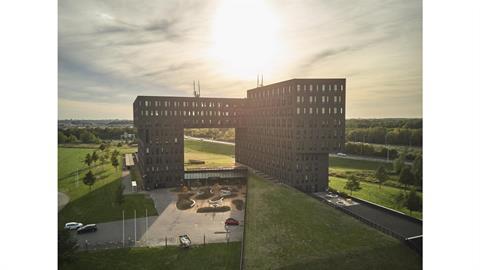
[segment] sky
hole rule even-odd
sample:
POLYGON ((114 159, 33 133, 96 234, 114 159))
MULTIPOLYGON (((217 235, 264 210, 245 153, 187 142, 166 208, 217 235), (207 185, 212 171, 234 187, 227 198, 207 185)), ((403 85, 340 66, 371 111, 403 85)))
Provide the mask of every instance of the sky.
POLYGON ((193 96, 193 80, 200 80, 202 97, 246 97, 246 90, 256 87, 257 74, 263 74, 264 85, 295 78, 346 78, 346 118, 422 117, 422 4, 420 0, 315 0, 307 1, 281 0, 273 1, 251 0, 201 1, 138 0, 134 1, 116 0, 60 0, 58 6, 58 119, 132 119, 132 105, 137 95, 193 96))

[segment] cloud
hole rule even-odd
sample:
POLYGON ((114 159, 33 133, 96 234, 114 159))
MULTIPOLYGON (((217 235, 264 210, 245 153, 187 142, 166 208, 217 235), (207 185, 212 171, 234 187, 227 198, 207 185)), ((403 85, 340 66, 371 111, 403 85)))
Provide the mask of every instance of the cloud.
MULTIPOLYGON (((187 96, 191 95, 193 80, 201 80, 203 96, 244 97, 245 91, 255 86, 256 76, 249 79, 223 75, 222 66, 210 58, 210 48, 214 47, 212 36, 212 21, 220 1, 161 1, 139 0, 133 3, 110 0, 101 1, 89 0, 59 0, 58 78, 60 106, 59 117, 94 117, 96 110, 98 116, 109 116, 107 109, 99 109, 109 105, 122 118, 131 118, 130 112, 126 114, 120 113, 122 108, 129 108, 137 95, 168 95, 187 96)), ((346 0, 330 1, 325 0, 301 2, 288 0, 280 2, 266 1, 279 19, 280 43, 286 48, 285 53, 281 55, 272 70, 263 70, 266 84, 298 77, 347 77, 348 117, 371 117, 416 115, 421 117, 422 48, 421 1, 381 0, 366 0, 359 5, 346 0), (382 107, 385 113, 377 108, 382 107)))

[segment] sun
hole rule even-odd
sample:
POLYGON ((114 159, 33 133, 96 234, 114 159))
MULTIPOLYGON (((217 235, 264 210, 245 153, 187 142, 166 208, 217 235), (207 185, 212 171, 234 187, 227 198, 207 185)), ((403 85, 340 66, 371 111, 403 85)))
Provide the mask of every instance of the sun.
POLYGON ((258 73, 267 73, 272 71, 278 58, 281 45, 278 37, 279 23, 271 8, 264 1, 258 0, 226 0, 219 6, 213 19, 212 32, 212 37, 213 43, 210 54, 215 63, 222 72, 232 77, 239 79, 255 78, 258 73))

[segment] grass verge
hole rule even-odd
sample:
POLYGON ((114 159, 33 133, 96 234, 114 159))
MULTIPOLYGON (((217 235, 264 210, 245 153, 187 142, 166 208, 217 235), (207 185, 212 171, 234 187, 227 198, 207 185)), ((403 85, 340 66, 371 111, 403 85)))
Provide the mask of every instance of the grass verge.
POLYGON ((86 269, 93 270, 97 269, 132 270, 167 269, 177 270, 184 269, 207 269, 212 270, 219 269, 239 269, 240 255, 240 242, 231 242, 228 244, 224 243, 216 244, 209 244, 205 246, 196 246, 189 249, 181 249, 177 247, 116 249, 85 252, 78 253, 77 260, 70 264, 62 267, 59 269, 69 270, 86 269))
MULTIPOLYGON (((395 203, 394 197, 398 194, 404 192, 402 189, 386 186, 382 186, 380 190, 378 184, 374 184, 365 182, 360 182, 361 190, 353 192, 352 196, 377 204, 400 211, 410 216, 410 211, 404 207, 398 207, 395 203)), ((347 181, 348 180, 340 178, 334 177, 329 177, 329 186, 334 189, 338 191, 344 192, 350 195, 350 191, 344 188, 347 181)), ((416 217, 414 218, 422 219, 422 212, 413 211, 411 216, 416 217)), ((422 192, 416 192, 421 196, 422 196, 422 192)))
POLYGON ((288 187, 273 184, 256 176, 251 176, 248 181, 247 219, 245 239, 245 263, 246 269, 320 269, 325 267, 329 269, 421 269, 421 257, 398 240, 384 234, 337 210, 303 193, 288 187))

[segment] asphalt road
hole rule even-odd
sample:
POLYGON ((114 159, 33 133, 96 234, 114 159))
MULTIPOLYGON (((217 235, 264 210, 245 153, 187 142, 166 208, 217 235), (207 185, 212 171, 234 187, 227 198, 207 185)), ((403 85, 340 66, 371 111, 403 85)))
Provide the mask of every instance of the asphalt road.
MULTIPOLYGON (((356 160, 361 160, 378 162, 393 163, 393 160, 389 160, 381 158, 369 157, 356 155, 352 155, 340 156, 337 154, 330 154, 329 156, 340 158, 356 160)), ((186 136, 184 137, 191 140, 201 141, 205 141, 207 142, 216 143, 230 145, 235 145, 235 143, 229 142, 220 141, 211 139, 200 138, 196 137, 186 136)), ((412 162, 404 162, 407 164, 412 166, 412 162)))
POLYGON ((390 230, 405 238, 422 235, 422 224, 411 220, 411 219, 405 216, 392 213, 393 212, 386 209, 381 209, 362 202, 355 202, 351 204, 346 204, 340 205, 336 204, 337 199, 333 199, 326 196, 326 192, 318 192, 313 194, 314 195, 325 200, 330 201, 330 203, 334 204, 338 207, 342 207, 347 209, 354 214, 390 230))

